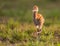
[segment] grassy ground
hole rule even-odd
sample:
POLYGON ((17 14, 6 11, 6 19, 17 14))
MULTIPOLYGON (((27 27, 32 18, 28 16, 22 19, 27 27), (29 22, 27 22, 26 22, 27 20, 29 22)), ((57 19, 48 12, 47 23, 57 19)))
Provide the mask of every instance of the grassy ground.
POLYGON ((12 45, 17 46, 41 46, 39 45, 44 46, 60 46, 60 25, 58 24, 49 24, 51 25, 47 24, 49 25, 48 27, 46 23, 43 27, 42 32, 42 33, 38 36, 34 34, 33 36, 33 34, 36 30, 36 29, 33 23, 22 23, 18 21, 11 18, 10 18, 8 22, 6 23, 8 24, 0 24, 0 45, 3 46, 14 46, 12 45))
POLYGON ((44 15, 45 18, 45 22, 42 30, 42 33, 39 35, 39 38, 36 38, 37 36, 35 36, 35 34, 33 36, 32 33, 34 33, 36 31, 36 29, 33 23, 33 25, 32 16, 30 15, 32 13, 28 12, 28 14, 25 15, 25 17, 22 16, 19 16, 19 17, 12 17, 12 18, 11 17, 5 18, 5 17, 0 18, 0 19, 2 19, 1 23, 0 23, 0 44, 1 46, 40 46, 41 45, 41 46, 60 46, 60 21, 59 20, 60 20, 59 15, 58 16, 54 16, 54 15, 60 14, 60 13, 53 11, 51 12, 50 10, 49 12, 44 11, 44 13, 46 12, 46 14, 45 15, 43 14, 43 12, 42 13, 43 15, 44 15), (52 14, 50 15, 50 14, 52 14), (52 13, 53 12, 53 13, 52 13), (29 16, 28 16, 29 15, 29 16), (4 18, 4 19, 3 18, 4 18), (13 18, 14 18, 14 19, 13 18))

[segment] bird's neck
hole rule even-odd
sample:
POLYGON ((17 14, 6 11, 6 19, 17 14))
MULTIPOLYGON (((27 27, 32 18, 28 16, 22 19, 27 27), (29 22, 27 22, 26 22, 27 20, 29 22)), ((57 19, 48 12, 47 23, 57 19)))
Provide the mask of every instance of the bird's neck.
POLYGON ((38 13, 39 12, 34 12, 33 14, 34 18, 35 18, 38 13))

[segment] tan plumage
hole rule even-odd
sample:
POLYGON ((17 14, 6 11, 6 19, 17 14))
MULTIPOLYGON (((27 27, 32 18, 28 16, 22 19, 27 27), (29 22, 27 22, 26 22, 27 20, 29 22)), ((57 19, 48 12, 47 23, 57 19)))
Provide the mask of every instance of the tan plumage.
POLYGON ((38 12, 39 8, 38 10, 38 6, 35 5, 33 8, 33 20, 38 32, 39 34, 41 32, 43 24, 44 24, 44 17, 40 14, 38 12))

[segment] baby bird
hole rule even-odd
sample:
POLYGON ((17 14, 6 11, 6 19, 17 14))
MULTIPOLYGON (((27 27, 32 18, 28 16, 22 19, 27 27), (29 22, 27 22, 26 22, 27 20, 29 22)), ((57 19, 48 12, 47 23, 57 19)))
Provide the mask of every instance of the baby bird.
POLYGON ((41 13, 40 15, 38 12, 38 9, 39 11, 38 6, 34 5, 36 6, 34 6, 32 12, 33 10, 33 20, 35 25, 37 29, 37 32, 38 34, 41 33, 43 24, 44 24, 44 18, 41 13))

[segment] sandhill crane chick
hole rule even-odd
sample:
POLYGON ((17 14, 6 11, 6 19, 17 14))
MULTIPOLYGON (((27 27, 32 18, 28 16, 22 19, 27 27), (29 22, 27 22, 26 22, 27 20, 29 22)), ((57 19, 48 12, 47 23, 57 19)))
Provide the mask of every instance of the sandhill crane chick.
POLYGON ((33 8, 33 20, 35 25, 37 29, 37 33, 41 33, 43 24, 44 24, 44 17, 40 14, 38 12, 39 8, 38 10, 38 6, 35 5, 33 8))

